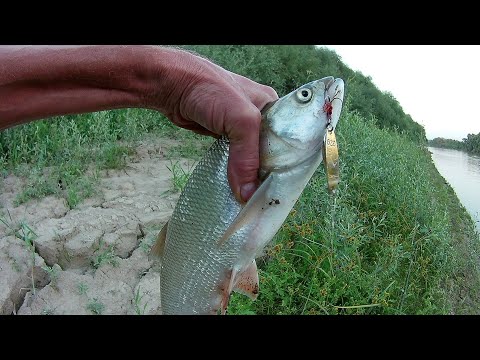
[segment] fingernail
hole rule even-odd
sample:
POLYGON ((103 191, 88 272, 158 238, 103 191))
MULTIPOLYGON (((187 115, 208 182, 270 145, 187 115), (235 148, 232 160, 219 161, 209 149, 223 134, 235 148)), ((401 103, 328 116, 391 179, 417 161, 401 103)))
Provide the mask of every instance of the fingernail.
POLYGON ((243 185, 242 185, 240 190, 241 196, 243 201, 247 202, 250 197, 252 196, 255 191, 257 187, 255 183, 248 183, 243 185))

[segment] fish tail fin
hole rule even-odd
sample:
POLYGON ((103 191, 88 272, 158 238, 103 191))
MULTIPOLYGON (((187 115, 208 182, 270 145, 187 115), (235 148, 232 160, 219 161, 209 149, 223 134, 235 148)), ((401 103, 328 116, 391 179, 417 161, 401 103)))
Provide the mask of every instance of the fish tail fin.
POLYGON ((163 256, 166 238, 168 224, 168 220, 162 228, 157 237, 157 241, 155 243, 152 247, 148 257, 150 261, 151 260, 155 260, 155 258, 160 258, 163 256))

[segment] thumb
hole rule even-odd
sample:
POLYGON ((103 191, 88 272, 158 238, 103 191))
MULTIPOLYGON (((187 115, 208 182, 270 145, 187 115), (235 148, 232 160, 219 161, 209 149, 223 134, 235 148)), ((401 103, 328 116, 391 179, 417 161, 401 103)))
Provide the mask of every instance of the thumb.
POLYGON ((259 183, 258 177, 259 159, 259 138, 261 115, 259 110, 252 105, 245 108, 244 112, 238 112, 234 119, 230 119, 231 128, 227 132, 230 142, 228 166, 228 178, 232 191, 239 202, 246 202, 251 197, 257 188, 259 183))

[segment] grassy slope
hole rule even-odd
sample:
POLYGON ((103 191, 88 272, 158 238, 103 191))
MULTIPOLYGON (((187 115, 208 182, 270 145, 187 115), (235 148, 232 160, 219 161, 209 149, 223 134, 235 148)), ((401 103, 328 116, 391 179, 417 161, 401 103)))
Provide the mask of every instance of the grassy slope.
POLYGON ((471 219, 450 188, 436 170, 426 149, 413 144, 402 135, 380 130, 355 114, 346 112, 338 126, 342 180, 336 200, 327 194, 324 171, 320 169, 307 187, 264 258, 260 263, 261 286, 259 299, 255 303, 236 294, 233 298, 230 313, 243 314, 325 314, 348 313, 371 314, 425 314, 478 313, 480 277, 478 266, 479 242, 471 219))

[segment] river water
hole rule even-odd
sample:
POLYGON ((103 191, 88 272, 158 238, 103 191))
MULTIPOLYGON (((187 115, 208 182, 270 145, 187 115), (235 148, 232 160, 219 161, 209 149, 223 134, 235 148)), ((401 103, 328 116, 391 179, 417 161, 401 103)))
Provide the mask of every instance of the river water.
POLYGON ((460 200, 475 221, 479 231, 480 229, 480 157, 468 154, 461 151, 448 149, 429 147, 429 149, 432 154, 432 158, 436 167, 439 172, 452 187, 460 200))

